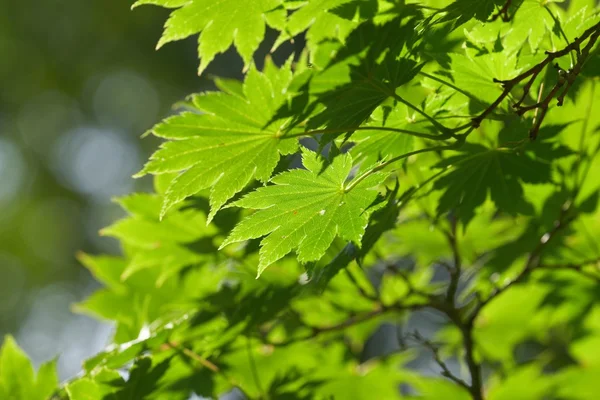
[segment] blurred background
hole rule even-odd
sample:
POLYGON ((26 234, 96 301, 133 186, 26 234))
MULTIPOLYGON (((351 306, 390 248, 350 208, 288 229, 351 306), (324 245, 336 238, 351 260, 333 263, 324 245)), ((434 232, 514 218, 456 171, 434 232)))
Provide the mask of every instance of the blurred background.
POLYGON ((94 253, 119 251, 117 241, 98 236, 98 230, 121 216, 121 211, 110 198, 134 191, 151 190, 150 178, 135 180, 130 177, 139 170, 158 142, 153 138, 140 139, 141 134, 172 111, 172 104, 193 92, 211 88, 210 75, 241 77, 242 62, 233 51, 215 60, 203 78, 197 76, 196 38, 167 45, 158 52, 154 50, 168 13, 165 9, 149 6, 129 10, 133 1, 82 0, 0 0, 0 340, 7 332, 14 335, 36 364, 60 355, 59 370, 62 380, 79 372, 82 359, 102 349, 110 338, 110 326, 70 312, 70 305, 88 295, 97 285, 89 274, 74 258, 78 251, 94 253))

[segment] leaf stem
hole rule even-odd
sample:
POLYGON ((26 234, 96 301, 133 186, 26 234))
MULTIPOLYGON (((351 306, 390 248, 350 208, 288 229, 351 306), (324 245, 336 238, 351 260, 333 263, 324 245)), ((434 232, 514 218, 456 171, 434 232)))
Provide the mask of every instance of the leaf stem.
POLYGON ((600 36, 600 21, 593 26, 587 29, 580 37, 576 38, 564 48, 554 52, 546 51, 546 58, 542 61, 512 79, 504 80, 492 79, 503 86, 503 91, 493 103, 476 117, 472 118, 472 124, 475 128, 479 127, 482 121, 508 97, 513 88, 527 79, 522 95, 512 106, 519 116, 530 110, 539 110, 539 115, 530 131, 529 135, 532 140, 536 138, 549 106, 550 101, 556 96, 558 106, 562 106, 564 98, 576 79, 596 42, 600 36), (541 102, 528 106, 522 106, 534 82, 541 72, 556 59, 571 53, 573 50, 578 54, 577 61, 568 71, 563 70, 559 65, 555 64, 559 76, 557 82, 548 95, 541 102), (579 48, 585 40, 589 40, 584 48, 579 48), (563 90, 558 94, 559 90, 564 86, 563 90))
POLYGON ((391 93, 391 97, 415 111, 425 118, 443 134, 439 136, 445 135, 447 139, 448 138, 453 136, 452 129, 448 128, 439 122, 431 116, 419 108, 414 105, 395 93, 391 93))
POLYGON ((471 94, 453 84, 435 76, 421 71, 417 74, 419 74, 428 78, 436 81, 451 88, 460 93, 471 99, 481 103, 481 101, 471 94))
POLYGON ((345 188, 345 192, 349 192, 355 187, 362 181, 372 174, 383 169, 388 166, 396 162, 409 157, 415 155, 428 152, 437 151, 447 150, 457 148, 457 144, 461 142, 457 142, 450 145, 438 146, 430 147, 417 150, 410 152, 404 154, 390 159, 390 160, 383 162, 369 170, 366 171, 355 179, 345 188))
POLYGON ((357 127, 340 128, 330 129, 318 129, 292 133, 281 137, 282 139, 299 137, 304 136, 309 136, 319 134, 332 134, 356 131, 383 131, 407 134, 413 136, 433 140, 444 140, 449 138, 443 135, 437 135, 397 128, 374 126, 359 126, 357 127))
MULTIPOLYGON (((559 20, 558 19, 552 12, 549 8, 547 4, 543 6, 545 7, 544 8, 549 14, 553 20, 565 42, 568 46, 570 44, 569 40, 561 25, 559 20)), ((575 59, 573 55, 573 54, 572 50, 569 54, 571 61, 571 68, 576 64, 575 59)))

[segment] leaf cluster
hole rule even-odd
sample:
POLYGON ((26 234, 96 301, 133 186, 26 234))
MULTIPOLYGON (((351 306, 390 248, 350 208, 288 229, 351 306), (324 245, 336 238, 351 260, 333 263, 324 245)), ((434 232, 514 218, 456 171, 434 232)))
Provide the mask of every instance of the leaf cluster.
POLYGON ((216 91, 193 94, 182 104, 183 111, 157 124, 148 132, 164 140, 138 175, 154 175, 155 193, 135 193, 116 200, 129 214, 100 232, 121 241, 121 256, 79 254, 80 260, 104 286, 74 309, 115 324, 111 346, 84 363, 82 374, 58 386, 52 362, 41 367, 37 377, 12 339, 6 338, 0 361, 0 397, 20 399, 188 399, 193 394, 211 399, 232 392, 250 399, 594 399, 598 392, 600 322, 600 212, 598 208, 600 135, 598 47, 600 11, 594 1, 437 0, 408 2, 401 0, 138 0, 134 5, 152 4, 172 9, 158 46, 199 33, 200 73, 219 54, 233 46, 246 64, 244 81, 215 78, 216 91), (305 40, 306 47, 279 66, 268 57, 260 72, 253 61, 268 27, 278 32, 272 51, 288 40, 305 40))

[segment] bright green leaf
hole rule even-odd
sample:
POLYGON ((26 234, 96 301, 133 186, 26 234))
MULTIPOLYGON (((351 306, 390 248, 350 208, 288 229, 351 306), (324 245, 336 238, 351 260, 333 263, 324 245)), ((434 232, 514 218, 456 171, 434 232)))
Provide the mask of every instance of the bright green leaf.
POLYGON ((181 172, 171 183, 166 193, 161 214, 162 216, 174 205, 206 188, 211 188, 210 198, 211 210, 207 221, 232 197, 246 186, 253 179, 268 181, 281 156, 297 151, 297 139, 281 139, 284 120, 272 121, 280 106, 285 102, 287 86, 293 78, 288 66, 278 69, 268 64, 263 74, 251 68, 244 84, 245 99, 235 95, 213 92, 195 96, 192 103, 204 114, 187 112, 167 119, 152 130, 156 136, 169 139, 151 158, 139 175, 148 173, 157 174, 181 172))
POLYGON ((261 243, 260 260, 258 271, 259 276, 265 268, 293 250, 297 253, 299 261, 306 262, 319 259, 329 247, 336 236, 359 244, 367 225, 370 213, 367 209, 377 196, 377 191, 372 189, 385 180, 385 174, 376 173, 359 182, 347 182, 352 166, 352 157, 348 154, 338 156, 321 174, 322 162, 318 155, 308 150, 303 150, 303 163, 307 170, 294 170, 282 173, 272 179, 273 185, 258 189, 232 204, 240 207, 258 210, 236 226, 222 246, 232 243, 265 236, 261 243))

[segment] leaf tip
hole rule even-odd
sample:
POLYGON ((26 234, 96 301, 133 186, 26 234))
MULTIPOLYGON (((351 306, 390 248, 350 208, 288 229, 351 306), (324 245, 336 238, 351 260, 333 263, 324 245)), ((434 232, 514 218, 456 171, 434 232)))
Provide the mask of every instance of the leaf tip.
POLYGON ((131 178, 138 179, 146 175, 147 173, 145 169, 142 169, 142 170, 131 176, 133 177, 131 178))

